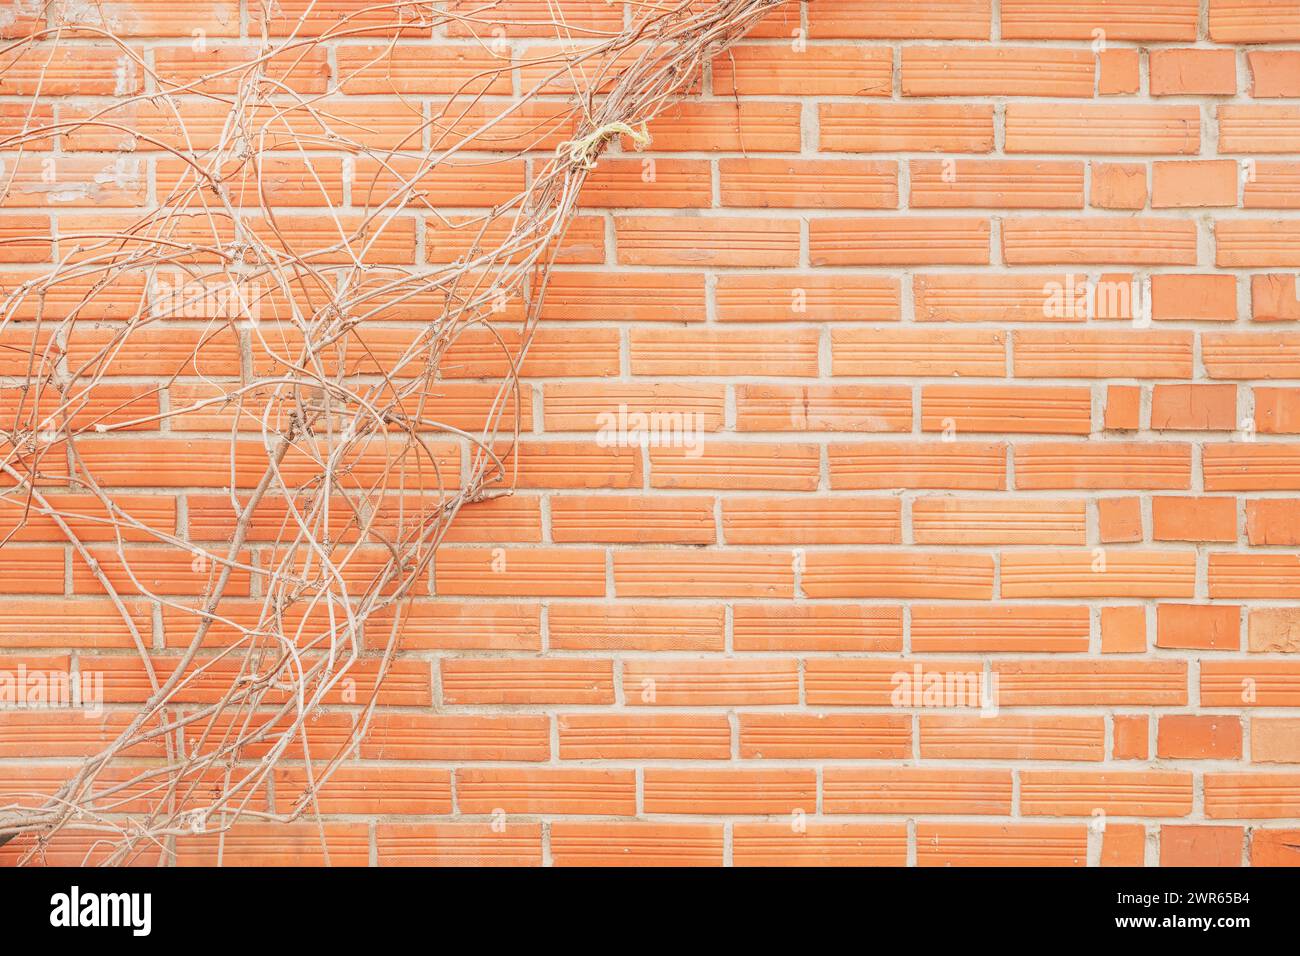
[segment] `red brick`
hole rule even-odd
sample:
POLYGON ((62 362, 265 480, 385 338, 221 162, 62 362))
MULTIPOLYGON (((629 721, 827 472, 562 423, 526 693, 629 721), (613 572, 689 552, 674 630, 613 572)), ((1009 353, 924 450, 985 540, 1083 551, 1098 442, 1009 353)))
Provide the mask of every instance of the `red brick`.
POLYGON ((1230 497, 1196 497, 1159 495, 1152 497, 1153 539, 1159 541, 1212 541, 1231 542, 1237 540, 1237 500, 1230 497))
POLYGON ((1149 758, 1149 719, 1147 715, 1117 715, 1113 719, 1113 747, 1112 758, 1118 760, 1145 760, 1149 758))
POLYGON ((1252 50, 1247 53, 1247 62, 1251 76, 1250 96, 1257 98, 1288 97, 1300 96, 1300 51, 1264 51, 1252 50))
POLYGON ((1198 94, 1205 95, 1233 95, 1236 91, 1236 59, 1232 50, 1156 49, 1149 52, 1150 91, 1153 96, 1198 94))
POLYGON ((1157 756, 1162 759, 1239 759, 1242 755, 1242 728, 1240 719, 1234 716, 1162 715, 1159 720, 1157 739, 1157 756))
POLYGON ((1180 867, 1232 867, 1241 865, 1244 828, 1237 826, 1162 825, 1160 829, 1160 865, 1180 867))
POLYGON ((1138 93, 1140 89, 1140 51, 1133 49, 1111 49, 1102 51, 1098 54, 1099 68, 1098 93, 1102 95, 1117 95, 1138 93))
POLYGON ((1236 206, 1238 199, 1239 168, 1237 163, 1228 160, 1157 162, 1153 163, 1153 181, 1151 201, 1153 208, 1222 206, 1236 206))
POLYGON ((1147 201, 1147 167, 1142 164, 1120 163, 1101 163, 1093 162, 1091 170, 1092 180, 1091 184, 1090 205, 1098 208, 1128 210, 1145 208, 1147 201))

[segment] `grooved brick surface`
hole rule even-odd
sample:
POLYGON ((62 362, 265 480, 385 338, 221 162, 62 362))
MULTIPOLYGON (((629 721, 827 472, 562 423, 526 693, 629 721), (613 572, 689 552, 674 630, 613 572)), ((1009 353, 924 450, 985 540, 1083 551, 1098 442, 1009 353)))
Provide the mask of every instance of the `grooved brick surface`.
MULTIPOLYGON (((626 139, 601 158, 558 253, 537 336, 523 362, 515 495, 465 507, 406 614, 369 736, 320 794, 321 824, 240 823, 220 850, 226 865, 317 864, 352 865, 862 865, 895 866, 1300 865, 1300 50, 1300 5, 1259 0, 814 0, 780 9, 650 126, 645 151, 626 139)), ((138 589, 193 602, 206 584, 187 551, 129 537, 124 568, 93 496, 71 483, 61 499, 99 564, 94 571, 49 522, 0 503, 0 670, 63 668, 104 674, 102 715, 0 709, 0 791, 46 789, 120 730, 150 687, 127 627, 96 585, 100 571, 118 587, 161 667, 187 644, 195 619, 146 604, 138 589)), ((582 32, 619 28, 633 5, 562 0, 489 6, 475 19, 401 37, 388 64, 363 34, 270 68, 287 90, 319 97, 372 153, 343 156, 323 136, 224 182, 234 202, 261 189, 282 212, 273 227, 306 248, 330 245, 330 206, 359 228, 367 195, 415 169, 410 109, 433 115, 468 81, 475 120, 505 107, 558 41, 535 11, 557 5, 582 32), (483 78, 505 56, 518 74, 483 78)), ((70 124, 54 144, 0 145, 0 294, 165 200, 187 170, 148 140, 74 124, 147 87, 119 50, 90 34, 69 38, 52 61, 0 52, 0 144, 32 114, 70 124)), ((246 494, 260 475, 258 423, 216 406, 80 443, 81 461, 48 459, 47 474, 90 469, 139 520, 186 541, 226 541, 233 529, 231 494, 246 494)), ((370 263, 420 272, 466 252, 465 218, 515 194, 566 135, 553 121, 563 82, 470 147, 488 163, 433 175, 369 248, 370 263)), ((176 84, 194 149, 216 143, 233 80, 219 73, 258 49, 262 4, 105 0, 122 37, 176 84)), ((243 324, 183 319, 141 331, 82 413, 88 421, 147 420, 278 361, 243 324)), ((492 334, 476 329, 452 346, 427 414, 473 433, 490 413, 506 363, 492 334)), ((17 310, 0 325, 0 419, 19 414, 26 355, 51 344, 33 313, 17 310)), ((436 300, 382 307, 365 322, 357 375, 398 359, 436 300)), ((141 292, 126 286, 95 297, 65 348, 68 364, 93 363, 141 292)), ((230 590, 253 623, 279 522, 253 526, 230 590)), ((360 708, 341 693, 310 726, 315 741, 341 740, 360 708)), ((160 101, 136 99, 122 115, 167 143, 179 135, 160 101)), ((453 488, 470 462, 467 443, 440 437, 428 450, 453 488)), ((352 676, 368 695, 388 630, 375 618, 352 676)), ((295 29, 314 36, 366 0, 322 2, 295 29)), ((307 0, 280 0, 266 26, 271 37, 292 34, 307 0)), ((214 837, 177 837, 177 864, 213 863, 214 837)), ((218 661, 181 699, 205 702, 230 678, 218 661)), ((210 264, 198 215, 184 229, 196 269, 210 264)), ((361 582, 383 556, 360 548, 344 567, 361 582)), ((354 463, 358 480, 381 474, 384 449, 354 463)), ((86 844, 51 846, 49 862, 80 862, 86 844)), ((276 780, 291 795, 306 772, 289 762, 276 780)), ((203 650, 213 658, 234 631, 216 626, 203 650)), ((67 291, 45 303, 65 314, 80 297, 67 291)), ((416 473, 411 494, 439 483, 416 473)), ((517 311, 498 327, 517 337, 517 311)))

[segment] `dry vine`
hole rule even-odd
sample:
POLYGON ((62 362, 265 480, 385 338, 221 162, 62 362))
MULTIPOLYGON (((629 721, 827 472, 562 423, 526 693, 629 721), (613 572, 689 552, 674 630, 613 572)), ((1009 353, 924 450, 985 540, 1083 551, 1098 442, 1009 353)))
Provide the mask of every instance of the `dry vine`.
MULTIPOLYGON (((519 368, 538 321, 549 272, 596 160, 613 141, 642 142, 646 125, 700 75, 701 68, 785 0, 721 0, 633 5, 624 30, 604 37, 571 29, 554 9, 555 37, 579 40, 544 61, 545 77, 498 109, 482 99, 488 80, 517 66, 510 57, 451 97, 427 120, 414 111, 409 133, 395 152, 374 147, 355 123, 332 114, 329 94, 298 94, 281 77, 321 44, 345 37, 380 41, 390 58, 406 28, 462 23, 489 31, 495 0, 471 10, 426 2, 379 3, 317 36, 261 37, 257 55, 186 84, 153 70, 90 1, 71 23, 47 0, 45 25, 0 49, 0 72, 23 51, 52 60, 61 42, 89 38, 112 44, 150 81, 145 90, 81 118, 45 122, 34 99, 18 127, 0 131, 0 150, 18 158, 56 135, 110 133, 143 142, 184 165, 156 208, 112 229, 59 239, 56 265, 43 265, 0 300, 0 334, 18 335, 28 374, 5 387, 17 412, 0 425, 0 502, 23 514, 0 547, 29 520, 54 521, 119 612, 143 662, 151 695, 115 737, 57 790, 0 807, 0 842, 20 835, 32 861, 58 832, 87 832, 96 859, 122 865, 157 851, 167 860, 175 837, 200 831, 219 836, 239 819, 293 820, 317 815, 315 795, 365 735, 400 638, 403 610, 460 509, 511 491, 520 394, 519 368), (131 513, 86 447, 134 429, 214 413, 229 421, 231 533, 218 545, 186 540, 131 513), (204 389, 142 417, 112 391, 116 364, 149 349, 171 313, 148 295, 161 279, 229 288, 232 313, 212 323, 179 367, 152 376, 151 396, 182 375, 204 377, 204 389), (419 181, 433 171, 494 161, 472 154, 558 83, 571 89, 553 122, 511 156, 534 156, 526 188, 511 200, 477 217, 442 217, 421 193, 419 181), (266 169, 297 152, 311 177, 313 148, 375 160, 379 173, 354 185, 354 211, 328 210, 329 237, 315 244, 282 228, 265 185, 266 169), (483 432, 470 434, 443 421, 429 391, 449 350, 468 330, 489 330, 507 367, 483 432), (434 216, 465 239, 466 251, 450 265, 410 268, 375 264, 372 251, 412 208, 434 216), (150 591, 128 546, 144 539, 184 550, 208 581, 198 604, 150 591), (167 670, 158 669, 148 633, 113 582, 125 580, 151 605, 190 618, 189 640, 167 670), (351 732, 333 752, 314 753, 305 729, 354 677, 360 660, 372 666, 351 732), (403 303, 428 310, 409 344, 385 351, 367 340, 368 322, 403 303), (231 330, 246 335, 258 360, 234 382, 205 373, 209 355, 231 330), (303 781, 285 812, 271 812, 259 799, 280 760, 302 761, 303 781), (213 146, 191 146, 192 102, 221 110, 213 146), (98 299, 136 287, 142 291, 110 325, 88 322, 98 299), (251 529, 275 526, 267 567, 253 567, 246 555, 251 529), (228 595, 234 574, 260 581, 251 615, 228 595), (468 446, 468 467, 454 484, 445 473, 448 441, 468 446), (146 765, 121 758, 144 744, 166 754, 146 765), (98 501, 92 515, 61 502, 69 490, 98 501), (107 549, 77 536, 89 521, 106 530, 107 549), (178 135, 161 136, 143 114, 165 116, 178 135), (183 694, 198 685, 217 688, 205 704, 183 694), (536 151, 560 127, 568 132, 554 151, 536 151), (256 188, 241 195, 232 187, 241 177, 256 188), (516 311, 500 329, 504 304, 516 311)), ((0 201, 12 188, 17 168, 0 175, 0 201)), ((2 242, 54 241, 54 237, 26 235, 2 242)))

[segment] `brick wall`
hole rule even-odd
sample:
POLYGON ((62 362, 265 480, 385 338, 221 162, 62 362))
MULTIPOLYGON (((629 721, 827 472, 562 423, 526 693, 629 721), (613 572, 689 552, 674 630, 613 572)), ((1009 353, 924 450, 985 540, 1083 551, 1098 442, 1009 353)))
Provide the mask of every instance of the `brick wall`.
MULTIPOLYGON (((615 148, 594 171, 552 280, 540 330, 525 362, 517 495, 465 509, 414 605, 370 735, 321 795, 331 863, 1070 865, 1300 864, 1300 297, 1300 6, 1285 0, 818 0, 788 5, 708 71, 698 89, 653 124, 646 152, 615 148)), ((5 669, 52 667, 105 674, 105 714, 0 711, 0 793, 54 786, 149 694, 138 656, 87 566, 47 520, 23 523, 9 495, 0 565, 0 651, 5 669)), ((516 94, 556 39, 530 0, 505 0, 487 23, 404 37, 385 70, 361 69, 373 51, 363 36, 326 44, 285 73, 388 156, 410 121, 486 66, 475 32, 509 51, 519 77, 486 83, 484 111, 516 94)), ((0 286, 13 287, 77 243, 164 201, 180 162, 100 128, 79 128, 9 158, 0 229, 0 286), (59 188, 40 177, 52 157, 59 188)), ((79 445, 99 477, 149 520, 193 542, 228 537, 230 518, 231 415, 220 411, 79 445)), ((181 321, 138 338, 99 414, 181 408, 213 376, 237 379, 260 361, 248 330, 181 321), (226 336, 201 369, 170 377, 200 335, 226 336)), ((120 34, 160 72, 196 80, 244 56, 261 31, 257 3, 108 2, 120 34)), ((49 50, 0 57, 0 139, 32 109, 69 122, 147 88, 105 40, 70 35, 35 88, 49 50)), ((359 216, 378 161, 316 146, 268 171, 282 229, 307 241, 330 232, 322 197, 359 216)), ((432 404, 468 429, 485 414, 500 368, 482 339, 456 346, 432 404)), ((242 823, 224 839, 226 863, 323 862, 315 823, 242 823)), ((465 216, 515 193, 539 160, 536 152, 426 187, 430 204, 465 216)), ((370 260, 418 270, 456 255, 457 232, 413 207, 371 249, 370 260)), ((142 542, 127 549, 150 589, 179 598, 200 593, 185 551, 142 542)), ((9 418, 35 333, 18 314, 0 330, 9 418)), ((100 298, 70 350, 88 349, 132 310, 129 289, 100 298)), ((188 640, 184 622, 131 598, 160 662, 188 640)), ((626 11, 596 0, 561 0, 569 25, 608 31, 626 11)), ((383 355, 398 353, 416 315, 377 316, 363 335, 383 355)), ((180 100, 200 150, 224 111, 194 90, 180 100)), ((341 699, 311 724, 320 741, 345 733, 358 709, 341 699)), ((211 861, 214 837, 177 838, 177 863, 211 861)), ((368 2, 318 1, 307 33, 368 2)), ((19 2, 0 26, 12 38, 45 21, 19 2)), ((168 123, 140 103, 131 119, 168 136, 168 123)), ((451 440, 439 449, 453 474, 469 451, 451 440)), ((247 549, 255 568, 273 559, 264 538, 247 549)), ((303 772, 290 761, 275 776, 288 792, 303 772)), ((256 603, 258 575, 243 575, 235 591, 256 603)), ((133 589, 102 541, 108 572, 133 589)), ((279 0, 295 19, 305 0, 279 0)))

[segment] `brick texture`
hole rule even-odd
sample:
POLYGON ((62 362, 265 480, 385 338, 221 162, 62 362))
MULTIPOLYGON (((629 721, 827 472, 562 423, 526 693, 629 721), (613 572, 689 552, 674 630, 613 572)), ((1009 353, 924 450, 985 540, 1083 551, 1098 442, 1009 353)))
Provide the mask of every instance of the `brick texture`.
MULTIPOLYGON (((697 89, 652 124, 646 152, 622 143, 601 160, 559 254, 540 334, 525 360, 518 493, 505 501, 466 507, 415 601, 369 737, 320 797, 331 862, 389 865, 1296 865, 1300 804, 1300 321, 1300 51, 1300 16, 1292 4, 1238 1, 817 0, 789 4, 706 72, 697 89), (601 437, 602 414, 688 415, 686 428, 648 446, 601 437)), ((264 170, 285 235, 319 246, 333 227, 324 198, 360 224, 367 181, 401 173, 410 103, 427 113, 493 59, 472 34, 497 40, 523 82, 556 38, 529 21, 537 3, 503 3, 464 23, 400 39, 390 69, 373 68, 368 38, 341 39, 281 70, 280 81, 356 121, 375 154, 342 157, 324 139, 264 170)), ((53 522, 26 521, 10 495, 0 511, 0 670, 48 665, 106 674, 103 716, 0 710, 0 792, 40 788, 112 736, 149 688, 127 629, 53 522)), ((158 205, 182 171, 174 159, 98 127, 71 127, 54 143, 0 148, 0 291, 75 251, 78 239, 158 205)), ((231 414, 212 411, 80 444, 86 463, 141 519, 191 541, 223 541, 230 533, 229 484, 245 492, 258 473, 230 451, 231 414)), ((160 71, 197 86, 176 100, 204 149, 220 70, 257 48, 261 4, 135 2, 110 2, 131 45, 160 71)), ((248 331, 184 320, 134 337, 117 382, 84 414, 146 419, 267 363, 248 331), (204 337, 201 363, 170 377, 204 337)), ((144 87, 120 51, 89 34, 68 38, 44 74, 35 55, 0 54, 0 141, 30 108, 72 122, 144 87)), ((544 114, 545 97, 458 179, 431 177, 423 195, 459 215, 513 195, 538 162, 510 145, 544 114)), ((501 361, 487 334, 458 341, 427 414, 472 430, 490 408, 501 361)), ((463 234, 414 205, 370 249, 371 262, 418 270, 462 254, 463 234)), ((161 662, 186 642, 183 615, 151 611, 95 526, 95 500, 69 485, 66 496, 161 662)), ((225 863, 323 863, 315 827, 252 823, 227 838, 225 863)), ((179 600, 203 591, 186 554, 144 540, 125 543, 136 576, 179 600)), ((44 339, 21 311, 0 327, 0 412, 12 419, 26 356, 44 339)), ((131 302, 101 295, 68 348, 70 362, 90 361, 131 302)), ((399 355, 412 318, 395 309, 367 320, 376 355, 399 355)), ((561 0, 571 23, 598 31, 622 24, 623 5, 561 0)), ((334 0, 299 29, 317 34, 364 0, 334 0)), ((312 726, 328 738, 359 709, 344 696, 312 726)), ((179 837, 178 863, 211 862, 212 839, 179 837)), ((132 105, 132 123, 175 136, 155 102, 132 105)), ((454 485, 469 449, 449 439, 434 448, 454 485)), ((482 81, 480 112, 505 106, 516 86, 482 81)), ((246 542, 253 568, 273 559, 271 526, 246 542)), ((291 33, 305 3, 280 3, 269 34, 291 33)), ((261 584, 244 570, 231 591, 252 602, 261 584)), ((195 682, 188 701, 207 700, 220 683, 195 682)))

